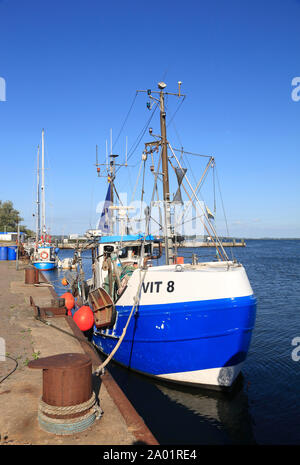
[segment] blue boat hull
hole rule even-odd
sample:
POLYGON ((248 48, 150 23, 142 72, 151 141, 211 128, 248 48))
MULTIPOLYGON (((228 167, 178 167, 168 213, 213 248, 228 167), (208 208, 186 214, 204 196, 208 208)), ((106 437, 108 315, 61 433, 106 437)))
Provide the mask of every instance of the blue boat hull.
POLYGON ((34 267, 40 270, 51 270, 56 268, 56 263, 54 262, 35 262, 37 263, 33 263, 34 267))
MULTIPOLYGON (((219 368, 240 366, 247 356, 256 314, 256 300, 254 295, 244 297, 157 305, 148 305, 140 306, 137 313, 132 317, 124 339, 114 356, 114 360, 131 369, 153 376, 158 376, 165 378, 185 379, 184 373, 192 373, 219 368)), ((116 307, 118 315, 114 328, 104 331, 94 330, 93 342, 103 353, 108 354, 113 350, 118 341, 130 313, 131 307, 120 307, 116 307)))

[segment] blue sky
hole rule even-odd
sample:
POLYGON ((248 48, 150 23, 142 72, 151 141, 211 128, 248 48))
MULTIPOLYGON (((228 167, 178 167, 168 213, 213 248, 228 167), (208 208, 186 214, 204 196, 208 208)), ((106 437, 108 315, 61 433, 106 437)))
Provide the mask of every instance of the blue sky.
MULTIPOLYGON (((96 177, 95 162, 95 144, 99 145, 99 157, 105 157, 105 141, 109 140, 111 127, 115 140, 138 89, 154 89, 160 80, 164 79, 170 92, 177 91, 177 80, 183 81, 182 90, 187 96, 174 121, 168 128, 168 138, 175 147, 183 145, 186 151, 215 155, 230 234, 239 237, 300 237, 299 180, 300 165, 299 150, 300 102, 292 101, 292 79, 300 74, 300 0, 234 0, 186 1, 168 0, 163 2, 74 0, 0 0, 0 76, 6 81, 6 101, 0 101, 0 155, 1 159, 0 200, 11 200, 24 218, 24 224, 34 229, 36 148, 41 139, 41 129, 45 127, 47 222, 54 234, 82 233, 97 222, 96 204, 105 197, 106 187, 103 178, 96 177)), ((146 107, 147 96, 140 94, 113 151, 124 157, 126 135, 129 150, 151 114, 146 107)), ((132 191, 137 173, 134 169, 121 169, 118 178, 120 192, 132 191)), ((129 161, 138 167, 143 145, 139 145, 129 161)), ((200 175, 200 159, 191 157, 194 175, 200 175)), ((167 114, 173 114, 179 102, 169 98, 167 114)), ((151 124, 155 133, 160 128, 155 116, 151 124)), ((220 208, 219 225, 222 234, 224 225, 220 208)), ((150 190, 149 174, 146 179, 150 190)))

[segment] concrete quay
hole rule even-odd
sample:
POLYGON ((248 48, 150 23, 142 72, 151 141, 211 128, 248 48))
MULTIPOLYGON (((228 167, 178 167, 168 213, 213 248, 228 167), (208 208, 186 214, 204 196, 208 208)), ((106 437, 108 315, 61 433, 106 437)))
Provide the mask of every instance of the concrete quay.
POLYGON ((158 445, 157 441, 108 371, 100 377, 93 377, 93 388, 100 401, 100 406, 104 413, 100 419, 83 432, 65 436, 54 435, 41 430, 38 421, 38 405, 42 392, 42 370, 33 370, 26 367, 30 360, 63 353, 87 353, 92 360, 93 367, 99 366, 101 361, 96 352, 85 342, 85 338, 71 317, 48 318, 49 322, 67 332, 79 337, 81 341, 35 319, 33 308, 30 304, 30 295, 37 306, 44 307, 51 306, 51 301, 56 295, 51 285, 41 278, 39 285, 25 284, 24 263, 16 271, 16 261, 0 261, 0 313, 1 319, 0 336, 5 343, 6 360, 0 359, 0 445, 133 445, 137 444, 158 445), (18 365, 15 371, 5 378, 15 367, 15 362, 8 357, 15 359, 18 365))

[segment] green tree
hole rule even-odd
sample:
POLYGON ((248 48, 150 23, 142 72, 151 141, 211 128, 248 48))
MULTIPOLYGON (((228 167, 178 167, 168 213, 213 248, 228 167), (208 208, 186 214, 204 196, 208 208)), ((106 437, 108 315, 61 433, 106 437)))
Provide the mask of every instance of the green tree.
MULTIPOLYGON (((0 201, 0 232, 16 232, 18 225, 24 219, 20 215, 19 211, 15 210, 11 201, 0 201)), ((20 232, 24 232, 29 236, 35 237, 35 232, 34 232, 23 225, 20 225, 20 232)))
POLYGON ((13 208, 13 203, 10 201, 4 201, 3 203, 0 199, 0 231, 2 232, 6 231, 9 232, 16 231, 18 222, 20 222, 24 219, 20 216, 20 212, 13 208))

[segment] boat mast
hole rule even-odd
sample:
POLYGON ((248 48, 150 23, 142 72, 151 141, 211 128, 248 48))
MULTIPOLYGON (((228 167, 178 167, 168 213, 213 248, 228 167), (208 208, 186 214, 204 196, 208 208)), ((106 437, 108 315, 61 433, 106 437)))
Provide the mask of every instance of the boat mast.
MULTIPOLYGON (((167 265, 172 264, 174 256, 172 237, 171 214, 169 182, 168 161, 169 163, 167 150, 168 144, 166 130, 166 117, 164 95, 172 95, 179 98, 181 97, 185 98, 185 95, 180 92, 181 81, 177 81, 179 86, 178 93, 163 92, 167 85, 163 82, 158 83, 159 92, 150 90, 152 89, 144 90, 139 90, 136 92, 145 92, 148 94, 149 98, 157 102, 160 108, 160 128, 161 130, 160 141, 145 143, 146 151, 148 153, 146 148, 150 147, 150 154, 153 147, 161 146, 162 169, 163 179, 163 194, 164 206, 165 228, 165 260, 167 265), (159 98, 154 97, 152 94, 158 94, 159 98)), ((147 107, 150 111, 152 103, 148 102, 147 107)), ((152 134, 152 129, 150 128, 148 133, 152 134)))
POLYGON ((173 263, 173 247, 172 236, 171 221, 170 198, 169 183, 168 160, 167 146, 166 125, 166 115, 164 101, 164 94, 163 89, 167 86, 162 82, 158 84, 160 91, 160 118, 161 136, 162 158, 163 187, 164 208, 165 216, 165 256, 166 264, 168 265, 173 263))
MULTIPOLYGON (((114 208, 114 194, 115 188, 114 183, 116 175, 116 164, 116 159, 119 155, 112 153, 112 128, 110 134, 110 153, 108 156, 108 144, 106 139, 106 154, 105 163, 98 163, 98 147, 96 144, 96 165, 97 169, 98 177, 103 177, 107 178, 110 188, 110 198, 109 198, 111 217, 109 223, 109 234, 114 234, 114 218, 113 214, 114 208), (100 166, 105 166, 105 175, 100 175, 100 166), (110 158, 110 161, 107 159, 110 158)), ((125 166, 123 165, 117 165, 118 166, 125 166)))
MULTIPOLYGON (((41 188, 41 192, 42 214, 42 233, 45 235, 46 231, 45 218, 45 192, 44 173, 44 128, 42 131, 42 173, 41 188)), ((44 236, 44 241, 45 239, 45 237, 44 236)))
MULTIPOLYGON (((116 164, 115 163, 115 159, 119 156, 116 154, 112 154, 111 152, 110 157, 110 168, 109 181, 111 185, 110 194, 110 205, 112 208, 114 205, 114 187, 115 173, 116 175, 115 168, 116 164)), ((110 229, 110 234, 114 235, 114 219, 113 208, 111 210, 110 229)))
POLYGON ((39 240, 40 236, 40 182, 39 163, 39 155, 40 149, 38 145, 37 158, 37 187, 36 214, 36 244, 39 240))

